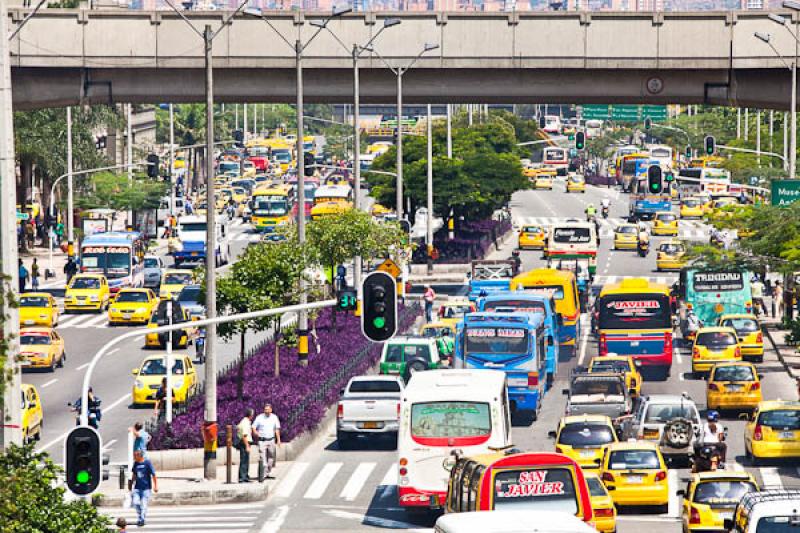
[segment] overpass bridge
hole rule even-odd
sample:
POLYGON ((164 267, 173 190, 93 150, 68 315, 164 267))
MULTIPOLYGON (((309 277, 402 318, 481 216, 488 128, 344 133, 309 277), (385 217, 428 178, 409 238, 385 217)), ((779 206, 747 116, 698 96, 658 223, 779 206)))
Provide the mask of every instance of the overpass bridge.
MULTIPOLYGON (((767 18, 767 12, 565 12, 453 13, 445 12, 353 13, 331 21, 329 27, 346 45, 363 44, 381 27, 383 17, 398 17, 402 24, 386 30, 376 42, 376 49, 394 65, 407 64, 429 42, 441 47, 425 56, 404 77, 404 100, 409 103, 475 102, 486 103, 702 103, 788 109, 791 73, 768 46, 754 37, 756 31, 772 33, 774 45, 791 63, 798 51, 794 36, 767 18)), ((24 108, 85 103, 122 102, 144 103, 204 101, 203 42, 173 11, 73 10, 45 9, 35 15, 11 42, 14 106, 24 108)), ((241 14, 215 38, 213 55, 215 98, 221 102, 290 102, 294 100, 294 52, 263 21, 241 14)), ((309 102, 347 102, 352 100, 352 57, 330 34, 324 30, 306 50, 304 62, 305 101, 309 102)), ((361 103, 390 103, 395 100, 395 77, 377 57, 366 55, 361 61, 361 103)), ((325 17, 325 13, 275 11, 264 14, 289 40, 306 39, 317 29, 308 22, 325 17)), ((196 27, 219 27, 226 14, 221 12, 185 12, 196 27)), ((9 9, 11 30, 21 22, 28 10, 9 9)), ((784 13, 795 33, 800 24, 797 14, 784 13)))

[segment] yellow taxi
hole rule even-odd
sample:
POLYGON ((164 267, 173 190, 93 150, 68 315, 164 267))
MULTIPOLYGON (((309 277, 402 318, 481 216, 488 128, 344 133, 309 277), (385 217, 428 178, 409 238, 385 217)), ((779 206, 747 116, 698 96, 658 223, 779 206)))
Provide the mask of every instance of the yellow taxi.
POLYGON ((108 311, 109 325, 140 323, 144 324, 148 323, 159 302, 158 298, 151 289, 143 288, 126 288, 119 291, 108 311))
POLYGON ((110 291, 106 277, 100 274, 77 274, 72 279, 66 290, 64 298, 64 306, 65 312, 84 310, 90 310, 101 311, 107 307, 110 299, 110 291))
POLYGON ((623 223, 616 227, 614 231, 614 236, 613 249, 617 250, 626 249, 637 249, 638 243, 638 228, 635 224, 627 223, 623 223))
POLYGON ((566 193, 575 192, 586 193, 586 183, 584 177, 576 174, 568 177, 566 184, 566 193))
MULTIPOLYGON (((147 325, 147 329, 153 329, 171 323, 167 316, 167 300, 162 300, 158 304, 147 325)), ((189 342, 196 333, 196 329, 188 325, 185 329, 177 330, 172 332, 173 348, 182 348, 188 346, 189 342)), ((145 348, 164 348, 169 339, 169 333, 147 333, 145 336, 145 348)), ((179 304, 173 302, 172 313, 172 324, 176 323, 191 322, 191 318, 186 310, 182 308, 179 304)))
POLYGON ((619 373, 623 375, 625 379, 626 386, 632 396, 640 396, 643 379, 639 370, 639 363, 630 356, 609 355, 605 356, 596 356, 591 359, 588 368, 589 373, 596 372, 608 372, 619 373))
POLYGON ((605 415, 593 415, 586 414, 562 417, 556 431, 552 431, 547 434, 555 440, 555 451, 566 455, 577 462, 583 468, 597 468, 608 445, 617 441, 617 435, 610 418, 605 415))
POLYGON ((546 233, 543 226, 531 225, 521 227, 518 239, 518 248, 522 250, 527 249, 543 249, 545 245, 546 233))
POLYGON ((795 458, 800 457, 800 402, 794 401, 771 400, 761 402, 746 426, 744 436, 745 454, 754 466, 766 459, 771 458, 795 458))
POLYGON ((742 355, 742 359, 749 361, 762 362, 764 355, 764 344, 763 335, 759 321, 753 314, 725 314, 718 318, 718 325, 720 326, 733 328, 738 336, 742 355))
POLYGON ((746 362, 722 363, 714 365, 709 374, 706 387, 707 408, 716 410, 731 409, 755 409, 762 400, 762 393, 760 377, 752 363, 746 362))
MULTIPOLYGON (((139 367, 132 370, 132 374, 136 377, 132 389, 132 397, 134 406, 149 405, 156 403, 156 394, 166 375, 166 364, 167 358, 165 354, 146 357, 139 367)), ((173 399, 175 403, 183 403, 194 393, 197 387, 198 379, 196 370, 189 356, 184 354, 175 354, 174 356, 171 379, 173 392, 173 399)))
POLYGON ((535 189, 545 189, 552 190, 554 181, 556 176, 556 171, 552 170, 541 170, 533 177, 532 181, 535 189))
POLYGON ((677 491, 678 495, 684 497, 681 512, 682 528, 683 532, 706 531, 724 531, 724 519, 731 519, 738 502, 745 494, 760 490, 751 474, 741 471, 718 470, 709 472, 698 473, 692 475, 685 489, 677 491))
POLYGON ((699 198, 690 197, 681 201, 680 206, 680 217, 685 219, 694 218, 702 218, 704 213, 703 204, 699 198))
POLYGON ((660 244, 657 250, 656 261, 656 268, 659 272, 667 270, 679 270, 686 265, 685 255, 686 253, 686 247, 682 242, 675 240, 668 240, 660 244))
POLYGON ((40 292, 28 292, 20 295, 19 300, 19 321, 21 327, 39 325, 39 326, 54 327, 58 325, 59 310, 57 302, 53 296, 48 293, 40 292))
POLYGON ((735 329, 726 327, 705 327, 698 330, 695 337, 692 350, 692 373, 705 373, 710 371, 714 364, 724 362, 741 361, 741 351, 735 329))
POLYGON ((667 512, 669 493, 667 467, 657 444, 643 441, 617 442, 609 445, 603 458, 600 469, 601 479, 610 492, 616 506, 658 506, 661 513, 667 512))
POLYGON ((663 212, 657 212, 653 220, 652 231, 653 235, 676 236, 678 235, 678 218, 674 213, 665 211, 663 212))
POLYGON ((37 390, 34 385, 22 383, 21 386, 21 407, 22 413, 21 420, 21 424, 23 443, 28 443, 34 440, 40 440, 43 424, 43 411, 40 397, 37 390))
POLYGON ((478 307, 466 297, 451 298, 441 305, 438 311, 439 320, 444 323, 455 326, 461 321, 465 314, 469 313, 476 312, 478 307))
POLYGON ((163 274, 159 291, 159 297, 162 299, 172 299, 180 293, 184 286, 193 283, 193 275, 192 270, 186 269, 166 269, 163 274))
POLYGON ((62 367, 65 360, 65 348, 63 339, 53 328, 41 327, 33 327, 20 330, 19 337, 21 365, 24 369, 46 368, 53 372, 57 366, 62 367))
POLYGON ((587 471, 584 470, 584 476, 587 483, 590 495, 591 504, 594 512, 594 525, 598 532, 605 533, 612 533, 616 531, 616 518, 617 512, 613 500, 605 486, 601 480, 597 472, 587 471))
POLYGON ((699 202, 701 206, 703 214, 711 213, 712 208, 712 199, 710 195, 706 193, 702 193, 694 196, 699 202))

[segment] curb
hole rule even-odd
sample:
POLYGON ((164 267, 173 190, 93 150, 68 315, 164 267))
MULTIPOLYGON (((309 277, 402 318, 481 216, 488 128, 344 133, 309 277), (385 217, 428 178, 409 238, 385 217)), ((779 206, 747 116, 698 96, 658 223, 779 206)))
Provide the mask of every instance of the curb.
POLYGON ((782 352, 775 341, 770 331, 771 328, 765 327, 764 326, 763 330, 770 342, 774 350, 777 354, 778 359, 784 368, 784 369, 791 378, 796 378, 800 377, 800 368, 798 374, 795 374, 794 369, 790 363, 786 361, 782 352))
MULTIPOLYGON (((198 505, 241 503, 264 501, 269 495, 269 485, 257 483, 240 488, 237 484, 218 488, 174 491, 160 491, 149 501, 149 506, 165 506, 198 505)), ((94 503, 95 507, 122 507, 124 502, 127 491, 119 490, 117 494, 109 495, 101 494, 96 497, 94 503)), ((199 484, 203 480, 197 480, 199 484)))

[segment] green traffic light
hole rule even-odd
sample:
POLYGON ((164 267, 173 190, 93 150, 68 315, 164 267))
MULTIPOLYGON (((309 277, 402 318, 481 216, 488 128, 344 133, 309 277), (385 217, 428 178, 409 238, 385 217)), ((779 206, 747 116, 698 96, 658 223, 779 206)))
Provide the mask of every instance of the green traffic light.
POLYGON ((381 329, 385 327, 386 322, 384 317, 377 317, 373 319, 373 323, 374 327, 381 329))
POLYGON ((80 470, 76 475, 76 481, 81 484, 84 484, 89 482, 90 478, 90 474, 89 472, 85 470, 80 470))

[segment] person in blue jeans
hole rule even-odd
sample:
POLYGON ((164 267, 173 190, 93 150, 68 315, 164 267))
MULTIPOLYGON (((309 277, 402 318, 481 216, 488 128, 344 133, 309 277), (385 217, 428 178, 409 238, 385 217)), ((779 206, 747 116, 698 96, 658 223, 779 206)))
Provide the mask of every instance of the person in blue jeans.
POLYGON ((148 505, 152 492, 158 493, 156 473, 150 461, 145 459, 141 450, 134 451, 134 463, 132 469, 132 479, 129 480, 128 487, 132 492, 132 497, 131 502, 137 513, 138 520, 137 524, 140 528, 145 525, 148 505))

